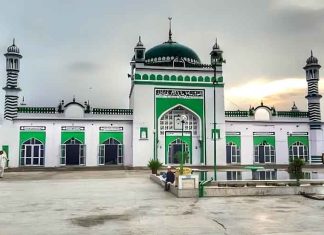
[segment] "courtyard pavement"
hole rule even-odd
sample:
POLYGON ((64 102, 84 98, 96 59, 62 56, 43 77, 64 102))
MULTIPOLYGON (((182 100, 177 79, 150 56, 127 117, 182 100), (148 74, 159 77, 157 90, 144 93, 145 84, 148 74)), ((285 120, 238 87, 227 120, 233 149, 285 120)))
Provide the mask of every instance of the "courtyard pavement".
POLYGON ((305 234, 324 235, 324 201, 311 200, 300 196, 252 197, 196 198, 176 198, 156 184, 150 181, 148 171, 83 171, 19 172, 6 173, 4 179, 0 179, 0 235, 25 234, 65 234, 69 235, 78 234, 167 234, 267 234, 291 234, 298 235, 305 234))

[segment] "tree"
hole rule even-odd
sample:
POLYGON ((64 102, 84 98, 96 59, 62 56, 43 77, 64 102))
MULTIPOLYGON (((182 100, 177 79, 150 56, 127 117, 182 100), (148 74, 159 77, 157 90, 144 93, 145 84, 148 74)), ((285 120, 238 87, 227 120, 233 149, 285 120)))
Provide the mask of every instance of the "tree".
POLYGON ((298 186, 300 186, 300 179, 304 178, 303 177, 303 174, 302 169, 305 164, 304 160, 303 160, 299 158, 294 158, 296 159, 290 160, 290 161, 288 169, 289 174, 293 177, 292 178, 296 179, 297 185, 298 186))

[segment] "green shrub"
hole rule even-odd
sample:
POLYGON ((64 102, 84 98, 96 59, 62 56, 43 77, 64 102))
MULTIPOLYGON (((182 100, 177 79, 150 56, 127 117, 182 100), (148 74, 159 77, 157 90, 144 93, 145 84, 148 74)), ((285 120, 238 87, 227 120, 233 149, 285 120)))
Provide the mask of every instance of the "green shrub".
POLYGON ((157 170, 161 168, 164 165, 157 159, 150 159, 147 165, 152 171, 152 174, 157 174, 157 170))

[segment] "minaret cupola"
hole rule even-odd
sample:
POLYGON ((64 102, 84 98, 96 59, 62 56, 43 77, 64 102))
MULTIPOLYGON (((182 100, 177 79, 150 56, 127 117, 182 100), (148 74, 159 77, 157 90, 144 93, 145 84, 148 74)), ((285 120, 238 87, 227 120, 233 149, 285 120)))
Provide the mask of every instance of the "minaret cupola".
POLYGON ((210 51, 211 60, 211 64, 213 67, 216 66, 222 66, 222 64, 226 62, 223 58, 223 52, 220 48, 219 44, 217 43, 217 39, 216 37, 216 41, 213 47, 211 53, 210 51))
POLYGON ((135 48, 134 47, 135 57, 135 62, 141 62, 143 63, 145 59, 145 48, 141 40, 141 36, 139 36, 139 40, 135 48))

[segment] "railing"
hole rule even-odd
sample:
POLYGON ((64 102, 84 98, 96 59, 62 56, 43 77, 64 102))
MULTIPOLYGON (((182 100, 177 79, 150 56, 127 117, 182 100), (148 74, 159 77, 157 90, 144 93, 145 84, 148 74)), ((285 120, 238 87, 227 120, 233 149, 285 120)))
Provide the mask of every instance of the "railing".
POLYGON ((308 112, 304 112, 288 111, 277 111, 277 116, 280 117, 288 117, 303 118, 307 118, 309 117, 309 113, 308 112))
POLYGON ((225 111, 225 117, 248 117, 249 115, 249 111, 241 111, 237 110, 239 111, 225 111))
POLYGON ((56 108, 54 107, 18 107, 18 113, 40 113, 55 114, 56 112, 56 108))
POLYGON ((131 115, 133 114, 133 110, 131 109, 107 109, 97 108, 93 108, 92 112, 93 114, 97 114, 114 115, 131 115))

